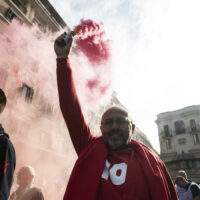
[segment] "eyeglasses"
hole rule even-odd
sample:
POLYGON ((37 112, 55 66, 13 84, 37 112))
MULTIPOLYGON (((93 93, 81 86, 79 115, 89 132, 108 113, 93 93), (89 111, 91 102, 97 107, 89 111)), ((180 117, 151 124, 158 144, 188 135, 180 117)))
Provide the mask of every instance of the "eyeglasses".
POLYGON ((131 121, 125 118, 119 118, 113 119, 109 118, 107 119, 103 122, 102 123, 103 126, 107 127, 111 127, 114 123, 115 122, 118 126, 122 127, 126 126, 130 123, 133 123, 131 121))

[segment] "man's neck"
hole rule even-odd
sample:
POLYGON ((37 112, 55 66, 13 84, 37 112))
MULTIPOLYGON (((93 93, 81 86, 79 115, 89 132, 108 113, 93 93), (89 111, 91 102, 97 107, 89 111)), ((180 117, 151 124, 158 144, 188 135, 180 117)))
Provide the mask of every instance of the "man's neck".
POLYGON ((21 192, 26 190, 31 187, 31 184, 27 184, 29 185, 19 185, 18 190, 18 192, 21 192))

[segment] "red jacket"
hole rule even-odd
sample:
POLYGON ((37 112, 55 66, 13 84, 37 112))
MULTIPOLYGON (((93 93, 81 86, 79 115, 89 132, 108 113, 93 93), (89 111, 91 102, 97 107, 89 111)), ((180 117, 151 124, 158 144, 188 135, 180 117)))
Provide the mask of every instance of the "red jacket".
MULTIPOLYGON (((69 60, 63 59, 57 59, 57 78, 60 106, 72 140, 73 144, 78 155, 78 157, 73 170, 64 196, 64 200, 95 200, 99 199, 98 195, 100 182, 102 173, 103 172, 108 152, 107 148, 105 146, 101 137, 93 137, 84 119, 76 92, 73 79, 72 72, 70 67, 69 60)), ((135 156, 131 156, 127 172, 124 194, 122 199, 127 200, 178 200, 174 186, 164 164, 156 154, 144 145, 133 140, 131 142, 132 150, 135 156), (141 174, 144 180, 138 187, 138 179, 141 179, 141 174), (144 185, 144 183, 149 192, 143 191, 144 185), (134 168, 134 163, 137 163, 140 168, 134 168), (131 174, 134 174, 134 178, 131 178, 131 174)), ((109 194, 112 195, 112 190, 109 194)))

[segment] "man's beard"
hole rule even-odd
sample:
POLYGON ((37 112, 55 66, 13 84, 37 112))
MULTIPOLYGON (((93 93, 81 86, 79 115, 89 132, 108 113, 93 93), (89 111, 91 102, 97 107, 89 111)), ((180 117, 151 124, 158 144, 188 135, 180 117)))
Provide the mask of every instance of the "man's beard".
POLYGON ((129 138, 128 138, 120 131, 111 131, 106 133, 106 136, 104 136, 104 141, 106 145, 109 149, 114 151, 115 150, 120 150, 126 148, 128 143, 129 143, 129 138))

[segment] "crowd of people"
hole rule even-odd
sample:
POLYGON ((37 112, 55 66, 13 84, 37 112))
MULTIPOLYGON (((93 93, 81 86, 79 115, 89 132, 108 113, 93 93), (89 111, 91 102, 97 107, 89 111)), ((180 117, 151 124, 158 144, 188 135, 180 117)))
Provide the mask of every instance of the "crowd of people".
MULTIPOLYGON (((187 174, 183 171, 179 171, 175 182, 173 182, 164 164, 157 154, 144 145, 131 139, 135 126, 131 117, 128 111, 119 107, 111 107, 102 114, 100 129, 103 136, 97 137, 93 136, 84 118, 74 84, 72 70, 70 64, 69 55, 73 40, 73 36, 69 34, 66 41, 66 32, 55 40, 54 49, 57 56, 57 81, 60 107, 70 135, 73 144, 78 157, 73 169, 64 195, 63 200, 123 200, 121 199, 131 200, 200 200, 200 190, 198 185, 187 179, 187 174), (59 45, 61 41, 65 41, 65 45, 59 45)), ((22 166, 17 173, 17 181, 18 187, 10 196, 10 191, 12 184, 16 161, 14 148, 3 128, 0 125, 0 200, 38 200, 43 200, 44 198, 41 190, 34 185, 35 170, 30 166, 22 166)), ((0 91, 0 114, 6 106, 6 97, 2 89, 0 91)))

